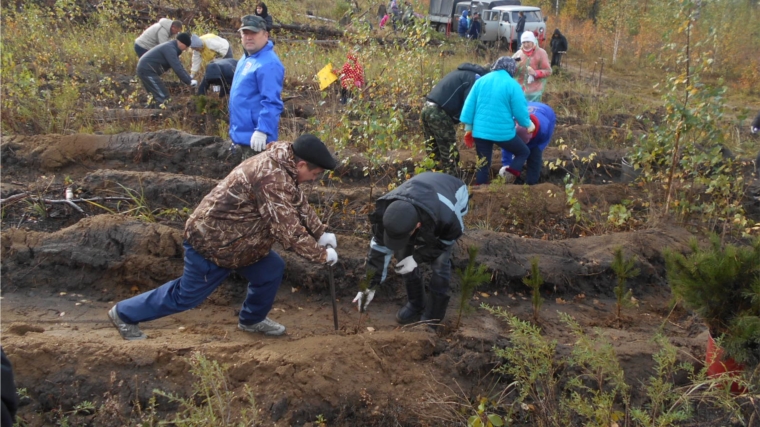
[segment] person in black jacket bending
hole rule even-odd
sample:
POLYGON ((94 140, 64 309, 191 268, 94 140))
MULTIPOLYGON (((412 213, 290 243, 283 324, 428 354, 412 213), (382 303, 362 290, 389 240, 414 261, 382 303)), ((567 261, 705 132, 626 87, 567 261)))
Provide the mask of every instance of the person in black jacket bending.
POLYGON ((182 82, 193 87, 197 86, 197 81, 192 79, 183 66, 179 59, 179 55, 189 47, 191 43, 191 35, 188 33, 181 33, 177 35, 176 40, 171 40, 161 44, 151 49, 140 58, 137 65, 137 74, 146 90, 153 96, 153 101, 149 103, 149 107, 159 106, 164 103, 169 99, 169 94, 167 89, 161 80, 160 75, 172 68, 182 82))
POLYGON ((459 153, 457 147, 456 126, 459 122, 459 117, 465 100, 476 80, 490 71, 478 64, 463 63, 455 70, 446 75, 442 80, 438 82, 426 97, 427 101, 421 112, 421 120, 424 134, 428 142, 427 149, 440 164, 441 168, 452 175, 457 172, 459 160, 459 153))
POLYGON ((219 58, 211 61, 206 68, 203 79, 198 86, 197 95, 205 95, 210 85, 220 85, 219 97, 224 97, 227 95, 231 86, 237 64, 237 60, 233 58, 219 58))
POLYGON ((388 266, 392 256, 396 257, 395 271, 402 276, 409 302, 397 312, 396 321, 402 325, 424 320, 438 325, 443 320, 450 298, 448 294, 451 275, 451 264, 450 259, 455 242, 462 236, 464 229, 463 217, 467 214, 469 197, 467 185, 458 178, 443 173, 425 172, 408 180, 376 201, 376 210, 369 217, 373 232, 366 264, 368 276, 372 276, 367 291, 360 291, 353 301, 358 304, 359 311, 363 312, 374 296, 377 286, 386 280, 388 266), (429 285, 430 294, 426 301, 420 268, 420 263, 431 263, 432 275, 429 285))
POLYGON ((568 47, 568 42, 565 36, 561 33, 559 29, 555 29, 551 39, 550 45, 552 54, 551 63, 551 67, 561 67, 561 58, 563 54, 567 51, 568 47))

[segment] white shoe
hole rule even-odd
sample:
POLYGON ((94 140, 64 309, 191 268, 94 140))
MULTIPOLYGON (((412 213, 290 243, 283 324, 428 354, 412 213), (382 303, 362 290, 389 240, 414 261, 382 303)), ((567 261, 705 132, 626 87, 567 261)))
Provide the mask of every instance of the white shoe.
POLYGON ((274 321, 267 317, 263 321, 250 325, 244 325, 240 323, 238 324, 238 328, 246 332, 256 332, 263 333, 270 336, 279 336, 284 334, 286 330, 284 326, 275 321, 274 321))

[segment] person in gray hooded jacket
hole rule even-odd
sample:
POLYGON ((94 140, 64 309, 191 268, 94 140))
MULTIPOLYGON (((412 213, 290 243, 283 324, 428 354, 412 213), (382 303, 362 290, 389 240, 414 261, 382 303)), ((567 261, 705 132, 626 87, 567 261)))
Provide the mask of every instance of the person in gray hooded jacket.
POLYGON ((139 59, 140 58, 151 49, 162 43, 169 41, 171 37, 182 31, 183 25, 181 21, 177 20, 172 21, 172 20, 165 18, 161 18, 158 22, 154 24, 147 29, 135 40, 134 49, 139 59))
POLYGON ((172 68, 182 82, 188 85, 197 86, 197 82, 191 78, 179 60, 179 55, 189 47, 191 43, 191 35, 187 33, 180 33, 176 40, 172 40, 161 44, 153 48, 140 58, 137 65, 137 74, 146 90, 153 96, 153 101, 149 103, 149 107, 159 106, 168 100, 169 96, 168 90, 161 80, 160 75, 172 68))
POLYGON ((431 321, 433 327, 443 321, 450 297, 448 293, 451 274, 451 257, 454 245, 464 232, 463 218, 468 212, 469 195, 467 185, 460 179, 443 173, 425 172, 410 179, 377 200, 376 209, 369 217, 373 232, 366 264, 370 282, 368 290, 359 292, 353 302, 358 304, 359 311, 363 312, 374 296, 377 286, 386 280, 388 267, 393 255, 397 260, 394 271, 402 277, 407 292, 408 303, 397 312, 396 319, 399 324, 408 324, 420 320, 431 321), (429 285, 430 295, 426 300, 421 271, 417 265, 428 262, 433 270, 429 285))

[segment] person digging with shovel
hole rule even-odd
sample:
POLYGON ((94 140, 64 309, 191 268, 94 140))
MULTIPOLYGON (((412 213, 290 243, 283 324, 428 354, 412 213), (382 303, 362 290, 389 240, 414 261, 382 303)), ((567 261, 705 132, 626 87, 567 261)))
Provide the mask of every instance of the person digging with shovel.
POLYGON ((376 210, 368 216, 374 232, 366 264, 368 273, 371 277, 369 289, 359 292, 353 302, 357 303, 360 313, 364 311, 375 295, 377 286, 385 281, 389 264, 393 255, 396 259, 395 272, 401 275, 407 292, 408 303, 397 312, 396 319, 399 324, 408 324, 422 320, 429 321, 434 329, 443 321, 450 298, 448 294, 451 275, 451 255, 456 241, 464 234, 463 216, 467 214, 469 197, 467 186, 462 180, 444 173, 426 172, 412 178, 376 201, 376 210), (432 276, 429 283, 429 297, 425 299, 425 290, 418 264, 429 263, 432 269, 432 276))

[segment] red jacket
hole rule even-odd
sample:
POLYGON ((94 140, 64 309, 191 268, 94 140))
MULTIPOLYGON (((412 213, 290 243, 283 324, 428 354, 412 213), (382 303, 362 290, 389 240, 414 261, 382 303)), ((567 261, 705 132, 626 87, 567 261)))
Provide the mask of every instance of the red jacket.
POLYGON ((353 87, 362 88, 364 85, 364 71, 362 66, 358 62, 356 56, 352 53, 348 53, 347 56, 348 59, 339 72, 341 86, 346 89, 353 89, 353 87))

